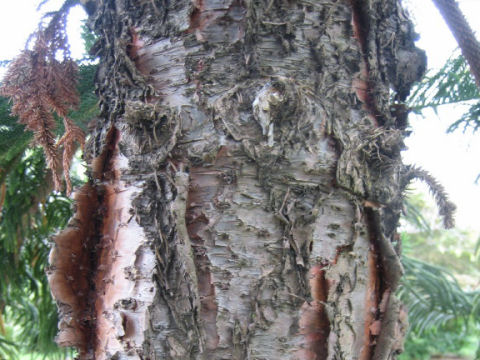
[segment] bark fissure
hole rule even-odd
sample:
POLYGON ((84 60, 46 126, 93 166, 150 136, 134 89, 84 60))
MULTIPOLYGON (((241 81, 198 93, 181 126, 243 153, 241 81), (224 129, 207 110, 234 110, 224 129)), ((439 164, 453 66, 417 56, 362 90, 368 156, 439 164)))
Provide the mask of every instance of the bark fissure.
POLYGON ((361 65, 361 71, 358 77, 352 84, 356 90, 357 95, 364 104, 365 110, 369 113, 374 124, 383 125, 385 122, 384 116, 379 110, 376 103, 375 84, 376 79, 371 77, 371 64, 369 61, 369 56, 375 56, 370 52, 375 49, 370 48, 369 44, 372 40, 370 33, 372 34, 368 8, 370 1, 354 0, 350 0, 352 8, 352 23, 354 36, 359 43, 363 56, 363 61, 361 65))

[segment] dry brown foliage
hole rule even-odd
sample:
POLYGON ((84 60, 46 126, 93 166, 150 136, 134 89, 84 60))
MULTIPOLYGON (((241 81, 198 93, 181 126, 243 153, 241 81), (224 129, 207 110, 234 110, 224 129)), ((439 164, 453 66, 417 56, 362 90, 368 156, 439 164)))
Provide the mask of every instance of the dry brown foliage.
POLYGON ((10 65, 0 90, 1 94, 10 98, 12 102, 12 114, 17 115, 20 123, 25 124, 27 129, 33 131, 35 143, 43 147, 48 166, 52 170, 55 189, 60 190, 62 186, 61 178, 59 148, 63 145, 63 170, 67 186, 67 193, 71 192, 71 184, 69 172, 72 157, 75 150, 74 141, 83 146, 85 136, 82 130, 66 117, 68 112, 79 104, 79 96, 76 89, 77 81, 77 66, 70 56, 65 30, 67 12, 58 12, 51 19, 48 26, 39 28, 31 37, 33 43, 31 50, 27 47, 10 65), (64 120, 65 127, 65 133, 60 140, 56 142, 54 131, 56 123, 55 114, 64 120))

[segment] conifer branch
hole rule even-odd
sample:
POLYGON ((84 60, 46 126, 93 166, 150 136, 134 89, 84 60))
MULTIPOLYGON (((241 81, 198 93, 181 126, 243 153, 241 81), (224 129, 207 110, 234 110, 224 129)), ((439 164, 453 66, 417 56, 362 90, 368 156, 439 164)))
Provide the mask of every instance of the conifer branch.
POLYGON ((408 164, 405 168, 403 176, 403 182, 402 184, 404 188, 414 179, 418 179, 424 182, 429 188, 439 209, 439 213, 443 220, 444 227, 448 229, 455 227, 454 214, 457 206, 449 200, 448 195, 444 188, 428 171, 408 164))

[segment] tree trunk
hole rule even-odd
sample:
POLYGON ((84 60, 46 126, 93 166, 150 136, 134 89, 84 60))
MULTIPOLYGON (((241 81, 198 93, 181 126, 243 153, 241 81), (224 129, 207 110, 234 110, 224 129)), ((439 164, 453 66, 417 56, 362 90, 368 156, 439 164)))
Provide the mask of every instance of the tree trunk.
POLYGON ((92 181, 77 192, 77 212, 68 229, 58 236, 51 257, 50 283, 62 316, 58 343, 79 348, 80 359, 391 359, 402 349, 407 314, 393 294, 402 272, 396 228, 401 210, 404 168, 400 159, 406 123, 399 104, 390 103, 391 89, 401 101, 424 70, 424 54, 413 46, 414 33, 397 0, 136 0, 90 0, 90 25, 100 37, 95 47, 100 59, 97 81, 102 117, 92 125, 87 154, 92 181))

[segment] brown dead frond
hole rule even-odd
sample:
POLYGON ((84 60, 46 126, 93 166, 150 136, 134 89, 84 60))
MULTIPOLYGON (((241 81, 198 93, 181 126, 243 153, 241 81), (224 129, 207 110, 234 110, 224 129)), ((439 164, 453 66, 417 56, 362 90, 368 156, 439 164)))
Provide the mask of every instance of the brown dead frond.
POLYGON ((57 147, 63 146, 63 169, 66 182, 67 189, 67 193, 70 194, 72 189, 71 180, 69 175, 69 171, 71 164, 72 159, 75 152, 75 141, 79 143, 82 149, 83 149, 85 141, 85 135, 83 131, 77 126, 68 118, 64 117, 65 134, 58 140, 57 147))
POLYGON ((46 27, 40 27, 31 37, 33 45, 22 52, 10 65, 0 90, 1 94, 10 98, 12 102, 12 114, 19 116, 19 122, 26 125, 27 129, 33 131, 35 143, 43 147, 48 166, 52 171, 56 191, 61 189, 61 174, 59 161, 58 147, 64 145, 64 151, 63 168, 67 184, 67 192, 71 192, 71 184, 69 176, 69 169, 74 150, 74 140, 83 145, 84 139, 84 133, 66 117, 69 111, 77 106, 79 102, 79 96, 76 89, 77 81, 76 77, 77 66, 70 56, 65 30, 67 11, 55 13, 46 27), (55 114, 64 119, 66 133, 57 145, 55 139, 55 114))

